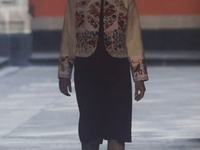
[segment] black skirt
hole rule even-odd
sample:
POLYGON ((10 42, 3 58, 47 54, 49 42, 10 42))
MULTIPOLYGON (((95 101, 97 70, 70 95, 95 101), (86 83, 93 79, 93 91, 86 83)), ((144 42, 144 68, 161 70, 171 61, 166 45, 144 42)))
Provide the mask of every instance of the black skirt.
POLYGON ((75 87, 78 104, 80 113, 79 128, 79 133, 80 141, 84 143, 88 143, 94 140, 98 140, 102 141, 102 139, 111 140, 113 139, 122 142, 131 142, 131 129, 132 107, 132 96, 131 83, 129 63, 127 59, 113 58, 112 57, 103 59, 96 56, 97 55, 93 55, 88 58, 83 58, 77 57, 75 60, 75 87))
POLYGON ((103 36, 104 32, 103 27, 103 14, 101 8, 101 13, 99 34, 99 38, 96 50, 90 57, 82 58, 84 57, 75 57, 75 70, 74 75, 75 83, 75 87, 78 105, 80 113, 79 128, 79 135, 81 143, 88 143, 97 140, 101 143, 103 139, 110 140, 117 140, 120 142, 131 142, 131 131, 132 109, 132 90, 130 72, 130 64, 127 58, 115 58, 109 55, 105 48, 103 36))

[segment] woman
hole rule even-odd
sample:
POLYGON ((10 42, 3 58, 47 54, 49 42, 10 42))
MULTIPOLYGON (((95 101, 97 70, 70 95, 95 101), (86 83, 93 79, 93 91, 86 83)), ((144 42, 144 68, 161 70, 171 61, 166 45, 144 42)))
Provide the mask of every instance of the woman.
POLYGON ((103 139, 108 140, 108 150, 124 150, 124 142, 131 142, 131 130, 132 96, 130 69, 132 73, 135 84, 135 100, 139 101, 144 96, 145 88, 144 81, 148 81, 148 77, 144 60, 139 18, 136 5, 134 0, 68 0, 65 15, 60 57, 59 74, 58 72, 60 92, 70 97, 69 90, 71 93, 71 76, 73 65, 75 66, 74 77, 78 105, 80 113, 79 128, 79 135, 82 146, 82 150, 99 150, 99 145, 102 143, 103 139))

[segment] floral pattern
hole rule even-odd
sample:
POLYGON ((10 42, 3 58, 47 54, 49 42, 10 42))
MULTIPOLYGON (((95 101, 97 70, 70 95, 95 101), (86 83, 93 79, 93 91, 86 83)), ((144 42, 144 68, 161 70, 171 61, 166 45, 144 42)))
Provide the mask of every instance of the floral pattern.
POLYGON ((125 55, 127 55, 127 51, 124 51, 124 49, 126 49, 124 41, 125 41, 124 38, 124 34, 120 32, 119 32, 116 30, 112 31, 113 32, 109 31, 105 31, 104 40, 105 46, 109 53, 115 55, 119 53, 125 55))
POLYGON ((139 60, 132 60, 132 71, 134 72, 138 72, 141 67, 141 65, 142 59, 137 59, 139 60))
POLYGON ((125 6, 124 2, 120 0, 115 0, 115 3, 118 8, 124 11, 127 11, 128 10, 125 6))
POLYGON ((125 31, 127 23, 127 15, 123 13, 120 13, 118 16, 118 26, 119 24, 118 29, 121 30, 125 31))
POLYGON ((60 63, 59 68, 59 78, 71 78, 71 74, 73 67, 74 59, 70 58, 71 57, 61 56, 59 60, 60 63))
POLYGON ((131 68, 134 75, 134 79, 135 81, 144 80, 148 80, 147 70, 146 66, 145 61, 144 59, 139 59, 137 60, 132 60, 132 66, 131 68))
POLYGON ((147 73, 147 69, 146 64, 144 59, 142 60, 143 68, 144 68, 143 71, 145 75, 149 74, 147 73))
MULTIPOLYGON (((124 33, 126 28, 127 22, 127 16, 128 10, 125 6, 125 4, 123 0, 104 0, 104 16, 103 20, 104 24, 104 42, 106 49, 108 53, 115 57, 126 57, 127 55, 127 50, 125 41, 125 37, 124 33)), ((77 28, 77 48, 76 53, 82 54, 82 53, 86 56, 91 55, 93 51, 94 52, 97 45, 100 18, 101 0, 96 1, 88 0, 77 0, 76 22, 77 28)))
POLYGON ((78 7, 82 7, 82 8, 86 6, 87 6, 87 4, 92 0, 80 0, 78 1, 76 6, 78 7))
POLYGON ((116 21, 117 17, 117 13, 116 15, 117 10, 116 6, 115 6, 112 4, 106 1, 105 0, 104 9, 104 29, 108 29, 109 27, 113 25, 113 23, 116 21))
POLYGON ((77 11, 76 14, 76 21, 77 19, 76 24, 78 28, 83 28, 84 27, 84 23, 85 21, 84 20, 85 16, 84 11, 77 11))
POLYGON ((113 33, 113 40, 114 50, 117 51, 121 51, 119 50, 124 51, 125 48, 126 50, 124 39, 124 34, 122 32, 118 32, 116 29, 113 33))
POLYGON ((94 3, 89 6, 89 11, 86 11, 90 14, 87 15, 87 20, 89 24, 95 28, 98 28, 99 27, 99 23, 100 19, 99 17, 100 11, 99 13, 100 7, 100 6, 99 2, 96 2, 94 3))
MULTIPOLYGON (((118 21, 119 29, 124 31, 126 27, 127 21, 127 8, 125 8, 123 1, 119 0, 115 0, 115 4, 113 4, 107 1, 104 2, 104 28, 105 30, 111 27, 115 22, 118 18, 118 21), (118 15, 117 11, 118 7, 120 11, 121 10, 118 15)), ((100 19, 99 14, 100 16, 100 4, 99 2, 95 2, 87 6, 89 4, 90 0, 81 0, 77 2, 77 7, 82 7, 86 6, 90 9, 87 11, 78 9, 77 13, 76 11, 77 27, 82 29, 85 23, 85 20, 93 27, 96 29, 100 28, 99 27, 99 23, 100 19)))
POLYGON ((67 67, 71 68, 72 70, 73 66, 73 59, 72 59, 68 57, 60 57, 60 64, 61 70, 62 72, 66 71, 67 67))
POLYGON ((77 38, 77 52, 80 53, 83 51, 87 53, 89 53, 91 49, 93 49, 97 46, 98 36, 98 32, 94 31, 87 31, 85 32, 78 33, 76 34, 77 38))
POLYGON ((105 46, 107 50, 111 50, 112 48, 112 32, 106 31, 104 35, 104 40, 105 46))

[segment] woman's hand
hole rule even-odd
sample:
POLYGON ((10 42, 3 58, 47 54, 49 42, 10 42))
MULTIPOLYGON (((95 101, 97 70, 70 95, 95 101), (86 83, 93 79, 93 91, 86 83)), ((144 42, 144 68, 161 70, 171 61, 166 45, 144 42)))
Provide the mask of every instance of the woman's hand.
POLYGON ((135 100, 138 101, 142 99, 146 90, 144 83, 144 81, 136 81, 135 84, 135 100))
POLYGON ((69 78, 60 78, 59 81, 59 88, 61 92, 62 93, 67 96, 72 96, 68 93, 71 92, 72 92, 71 81, 69 78))

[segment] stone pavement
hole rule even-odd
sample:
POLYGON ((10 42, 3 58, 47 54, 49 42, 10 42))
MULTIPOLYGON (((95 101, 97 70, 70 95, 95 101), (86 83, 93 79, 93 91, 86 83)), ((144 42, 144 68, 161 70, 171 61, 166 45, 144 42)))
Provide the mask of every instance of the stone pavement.
MULTIPOLYGON (((157 65, 161 66, 172 65, 182 65, 180 66, 187 65, 199 65, 200 63, 200 51, 194 50, 175 50, 177 51, 171 50, 152 50, 150 51, 146 50, 145 53, 145 59, 148 65, 157 65)), ((52 65, 58 64, 59 52, 60 51, 54 52, 46 52, 42 51, 44 52, 33 52, 29 60, 30 64, 33 65, 42 65, 40 64, 47 65, 52 65)))
MULTIPOLYGON (((79 115, 75 98, 74 87, 73 82, 73 92, 71 97, 67 98, 58 91, 57 66, 49 67, 45 66, 39 67, 32 66, 30 67, 7 67, 0 70, 0 150, 80 150, 80 145, 77 132, 78 116, 79 115)), ((150 80, 146 84, 146 94, 143 100, 139 102, 133 101, 133 129, 132 134, 133 138, 133 142, 126 145, 126 150, 200 150, 200 72, 200 66, 179 67, 172 66, 170 67, 148 67, 150 80)), ((101 150, 106 150, 106 140, 101 146, 101 150)))

